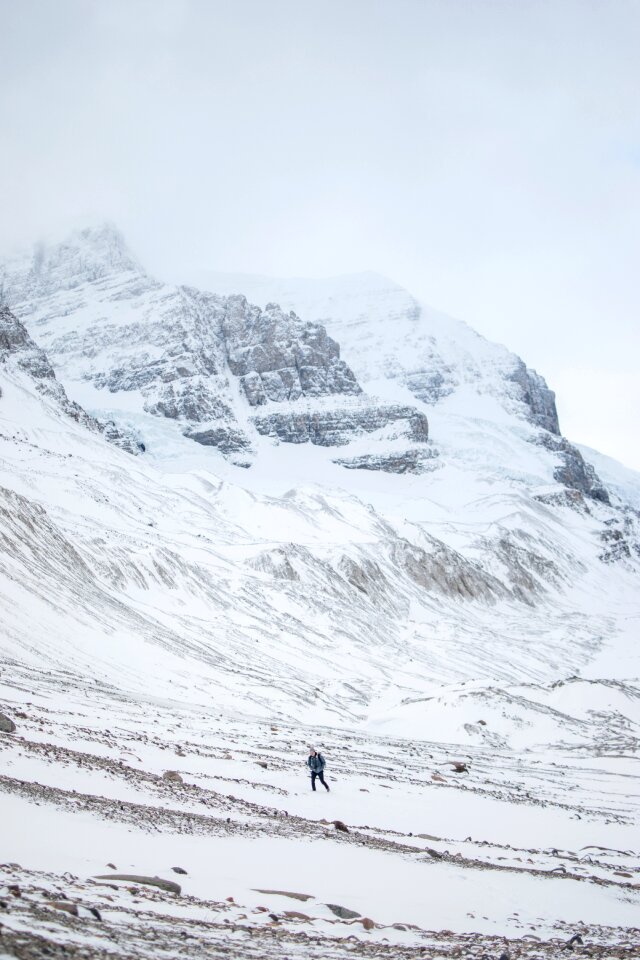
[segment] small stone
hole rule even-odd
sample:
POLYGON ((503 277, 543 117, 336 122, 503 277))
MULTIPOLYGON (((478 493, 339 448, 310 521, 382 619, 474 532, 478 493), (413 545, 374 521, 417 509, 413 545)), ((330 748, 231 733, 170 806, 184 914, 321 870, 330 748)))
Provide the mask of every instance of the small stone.
POLYGON ((289 919, 296 919, 304 921, 310 921, 311 919, 309 916, 301 912, 293 910, 283 911, 283 916, 289 919))
POLYGON ((175 866, 170 869, 177 874, 183 875, 187 875, 187 871, 185 869, 178 866, 175 866))
POLYGON ((162 776, 164 780, 172 782, 183 783, 183 779, 181 775, 177 771, 173 771, 169 770, 164 772, 162 776))
POLYGON ((66 912, 73 916, 78 917, 78 909, 76 905, 65 901, 48 901, 48 905, 57 910, 66 912))
POLYGON ((347 833, 349 833, 349 829, 343 822, 339 820, 332 821, 332 822, 336 830, 347 833))
POLYGON ((583 940, 580 934, 575 934, 564 944, 563 949, 573 949, 574 945, 583 945, 583 940))
POLYGON ((424 852, 428 854, 435 859, 443 859, 443 854, 433 848, 425 847, 424 852))
POLYGON ((257 761, 257 765, 258 765, 264 769, 266 769, 268 768, 268 764, 264 761, 257 761))
POLYGON ((114 870, 118 869, 117 868, 116 865, 110 862, 106 864, 106 866, 114 870))

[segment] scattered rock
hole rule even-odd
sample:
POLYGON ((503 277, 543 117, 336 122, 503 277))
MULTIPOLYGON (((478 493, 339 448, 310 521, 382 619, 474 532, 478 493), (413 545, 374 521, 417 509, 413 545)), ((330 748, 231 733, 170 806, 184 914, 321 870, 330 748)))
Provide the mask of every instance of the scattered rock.
POLYGON ((73 916, 78 917, 78 909, 76 905, 72 903, 64 901, 47 901, 48 905, 53 908, 57 910, 66 912, 73 916))
POLYGON ((0 713, 0 732, 7 733, 12 733, 16 731, 16 726, 14 722, 8 717, 4 713, 0 713))
POLYGON ((343 907, 339 905, 327 903, 326 906, 340 919, 348 920, 360 918, 362 916, 357 912, 343 907))
POLYGON ((564 944, 563 949, 573 949, 574 945, 583 945, 583 940, 580 934, 575 934, 564 944))
POLYGON ((187 875, 187 871, 181 867, 175 866, 170 869, 177 874, 183 875, 187 875))
POLYGON ((277 895, 292 898, 303 902, 314 898, 310 895, 293 892, 279 890, 254 888, 254 892, 259 892, 266 895, 277 895))
POLYGON ((348 833, 350 832, 347 826, 342 821, 338 820, 331 821, 332 822, 336 830, 343 832, 348 833))
POLYGON ((468 767, 466 763, 459 761, 452 761, 451 763, 453 767, 453 771, 457 773, 464 773, 468 772, 468 767))
POLYGON ((163 773, 163 779, 171 782, 184 783, 182 776, 176 771, 172 771, 170 770, 163 773))
POLYGON ((106 864, 106 866, 114 870, 118 869, 117 868, 116 865, 110 862, 106 864))
POLYGON ((166 880, 156 877, 152 877, 124 874, 112 874, 108 875, 98 875, 93 879, 106 880, 118 880, 150 886, 156 887, 164 891, 177 894, 181 894, 181 886, 175 882, 166 880))
POLYGON ((311 921, 311 917, 301 912, 293 910, 283 911, 283 916, 289 919, 292 919, 306 921, 311 921))
POLYGON ((21 890, 18 884, 13 884, 8 886, 8 892, 13 896, 17 898, 21 898, 21 890))
POLYGON ((258 765, 264 769, 267 769, 268 765, 265 761, 257 761, 257 765, 258 765))
POLYGON ((428 854, 435 859, 443 859, 443 854, 436 850, 435 849, 426 847, 423 851, 428 854))

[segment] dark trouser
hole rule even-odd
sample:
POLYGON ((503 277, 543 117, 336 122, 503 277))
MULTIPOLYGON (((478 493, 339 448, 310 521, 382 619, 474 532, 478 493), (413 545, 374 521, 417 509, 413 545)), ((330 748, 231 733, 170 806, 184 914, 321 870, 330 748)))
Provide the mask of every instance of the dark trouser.
POLYGON ((325 781, 323 771, 315 772, 317 771, 312 771, 311 776, 312 790, 315 791, 316 789, 315 782, 317 777, 325 787, 327 791, 329 791, 329 787, 325 781))

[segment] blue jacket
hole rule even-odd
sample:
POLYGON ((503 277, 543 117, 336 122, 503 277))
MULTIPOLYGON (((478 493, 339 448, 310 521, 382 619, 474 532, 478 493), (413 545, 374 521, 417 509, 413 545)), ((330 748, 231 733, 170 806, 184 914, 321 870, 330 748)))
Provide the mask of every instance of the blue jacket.
POLYGON ((319 752, 314 755, 310 755, 307 760, 307 764, 312 772, 319 773, 323 771, 325 767, 325 762, 324 757, 319 752))

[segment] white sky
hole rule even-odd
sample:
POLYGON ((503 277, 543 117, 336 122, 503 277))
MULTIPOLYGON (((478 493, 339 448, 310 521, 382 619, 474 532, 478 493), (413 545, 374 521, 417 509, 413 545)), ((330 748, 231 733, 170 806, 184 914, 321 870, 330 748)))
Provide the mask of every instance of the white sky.
POLYGON ((322 0, 0 0, 0 247, 7 247, 83 223, 109 218, 119 225, 140 259, 159 276, 194 268, 291 276, 322 276, 370 269, 385 273, 432 305, 468 322, 483 334, 505 343, 541 372, 557 392, 563 433, 640 469, 639 325, 640 122, 640 0, 322 0))

